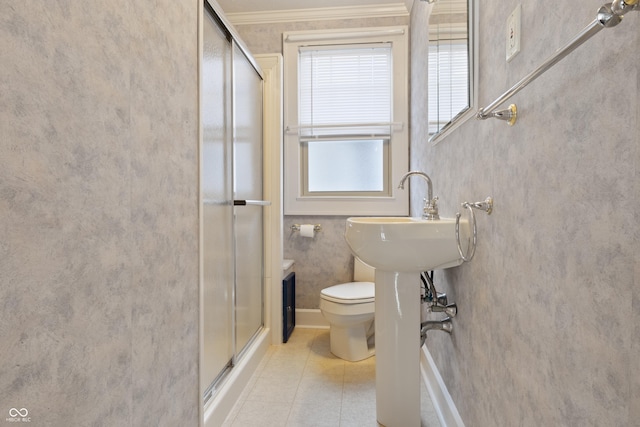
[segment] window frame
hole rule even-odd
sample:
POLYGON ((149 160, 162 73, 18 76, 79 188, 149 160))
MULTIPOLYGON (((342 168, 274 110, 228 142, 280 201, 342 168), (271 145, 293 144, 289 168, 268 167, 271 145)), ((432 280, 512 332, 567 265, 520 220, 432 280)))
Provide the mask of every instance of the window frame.
POLYGON ((408 169, 409 163, 409 145, 408 66, 408 26, 395 26, 341 30, 299 31, 283 33, 284 81, 284 123, 285 127, 284 142, 284 215, 394 215, 405 216, 409 214, 409 191, 397 189, 395 184, 408 169), (324 195, 314 194, 304 195, 303 165, 305 160, 303 147, 298 132, 298 53, 300 47, 364 44, 369 45, 373 43, 390 43, 392 47, 393 67, 392 122, 388 158, 388 193, 384 195, 356 194, 341 196, 336 194, 324 195))

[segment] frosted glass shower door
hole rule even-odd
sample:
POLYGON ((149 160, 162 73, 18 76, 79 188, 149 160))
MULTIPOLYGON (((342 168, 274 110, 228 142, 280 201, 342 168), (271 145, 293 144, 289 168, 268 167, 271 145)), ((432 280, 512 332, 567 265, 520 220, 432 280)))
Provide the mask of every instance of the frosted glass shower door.
POLYGON ((203 24, 202 104, 203 140, 201 178, 201 190, 203 194, 203 313, 203 360, 201 372, 202 395, 214 383, 215 379, 229 367, 234 353, 233 340, 233 300, 234 266, 232 168, 232 116, 231 106, 232 48, 225 34, 209 14, 205 13, 203 24))
POLYGON ((263 197, 262 136, 262 79, 240 49, 234 44, 233 54, 234 126, 234 187, 236 200, 247 201, 246 205, 235 206, 236 278, 236 352, 240 354, 250 340, 263 326, 263 207, 260 203, 263 197))

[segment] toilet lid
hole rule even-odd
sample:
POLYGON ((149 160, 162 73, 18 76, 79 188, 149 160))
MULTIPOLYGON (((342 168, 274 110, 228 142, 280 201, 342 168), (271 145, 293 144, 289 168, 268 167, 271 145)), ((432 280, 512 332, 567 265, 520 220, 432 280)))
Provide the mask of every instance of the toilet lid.
POLYGON ((374 302, 375 292, 375 286, 373 282, 350 282, 329 287, 322 290, 321 293, 322 298, 331 301, 346 304, 350 304, 374 302))

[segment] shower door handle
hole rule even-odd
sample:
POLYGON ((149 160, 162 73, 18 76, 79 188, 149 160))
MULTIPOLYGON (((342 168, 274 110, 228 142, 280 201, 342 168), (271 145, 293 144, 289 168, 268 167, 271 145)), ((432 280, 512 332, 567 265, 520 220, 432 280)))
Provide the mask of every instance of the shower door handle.
POLYGON ((268 206, 272 205, 270 201, 258 200, 234 200, 234 206, 246 206, 250 205, 261 206, 268 206))
MULTIPOLYGON (((233 200, 233 206, 245 206, 249 205, 264 206, 270 206, 272 201, 256 200, 233 200)), ((223 200, 203 199, 203 204, 211 206, 222 206, 229 205, 232 203, 228 200, 223 200)))

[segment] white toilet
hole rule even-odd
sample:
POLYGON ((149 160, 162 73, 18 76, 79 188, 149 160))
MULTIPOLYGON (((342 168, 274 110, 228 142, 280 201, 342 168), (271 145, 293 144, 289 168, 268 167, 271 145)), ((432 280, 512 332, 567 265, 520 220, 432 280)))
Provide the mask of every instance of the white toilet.
POLYGON ((321 290, 320 310, 330 325, 330 350, 336 356, 342 359, 353 362, 365 359, 375 354, 374 337, 375 287, 374 281, 375 269, 354 257, 354 282, 339 284, 321 290))

